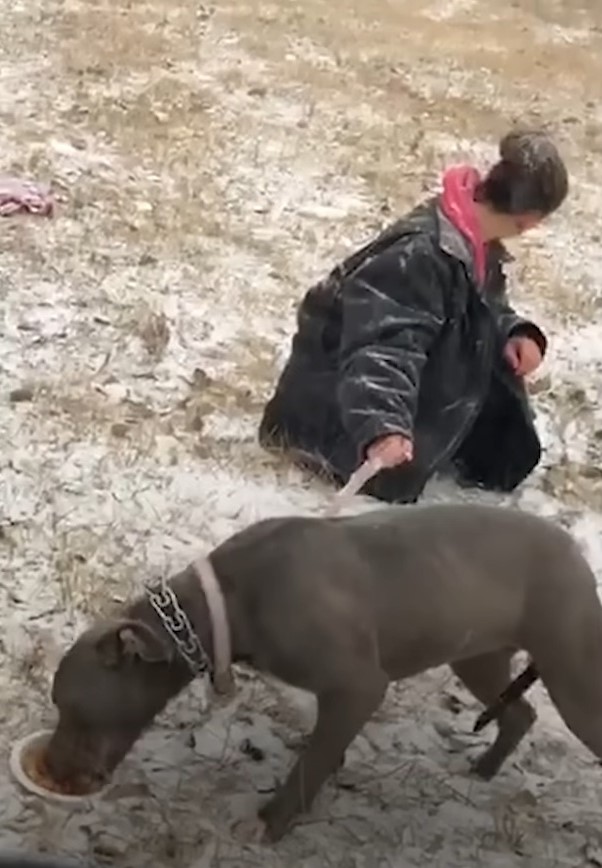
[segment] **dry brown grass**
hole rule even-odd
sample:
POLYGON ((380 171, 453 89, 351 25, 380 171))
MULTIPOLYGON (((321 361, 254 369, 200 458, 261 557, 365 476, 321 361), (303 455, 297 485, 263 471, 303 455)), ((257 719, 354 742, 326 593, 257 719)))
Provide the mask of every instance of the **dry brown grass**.
MULTIPOLYGON (((104 360, 86 376, 71 371, 64 379, 38 382, 31 411, 58 435, 68 429, 70 442, 101 438, 126 467, 153 455, 158 437, 173 436, 182 450, 207 459, 218 456, 235 460, 230 443, 205 432, 207 420, 217 413, 227 417, 256 416, 273 382, 277 362, 273 334, 240 333, 225 349, 231 368, 199 388, 193 384, 160 411, 145 399, 108 400, 102 388, 120 380, 114 362, 129 351, 132 336, 142 346, 151 379, 174 339, 174 323, 163 307, 171 287, 155 285, 157 264, 169 257, 188 264, 198 276, 198 299, 228 294, 240 315, 253 318, 259 306, 292 321, 295 295, 311 276, 299 270, 305 251, 318 248, 336 253, 432 189, 451 152, 458 159, 474 157, 474 144, 495 137, 516 117, 547 125, 557 133, 573 166, 583 169, 582 148, 595 155, 602 129, 595 113, 602 54, 566 40, 533 42, 544 23, 566 24, 567 11, 559 6, 544 12, 525 2, 491 26, 488 13, 471 10, 440 18, 424 16, 432 4, 388 4, 381 16, 357 0, 339 16, 325 0, 279 6, 255 0, 195 11, 168 0, 122 7, 107 3, 71 4, 53 17, 53 55, 60 68, 61 98, 55 108, 55 135, 69 143, 81 165, 75 183, 61 173, 62 162, 37 143, 12 167, 34 173, 57 173, 68 195, 61 218, 69 224, 68 239, 51 228, 45 241, 26 225, 18 239, 23 257, 58 270, 65 268, 86 285, 86 304, 96 305, 114 332, 103 344, 104 360), (270 168, 265 130, 279 168, 311 153, 312 143, 319 140, 333 158, 330 179, 357 178, 380 208, 367 218, 343 217, 327 229, 326 242, 316 224, 287 216, 290 235, 274 238, 274 223, 264 223, 265 213, 277 208, 277 190, 267 190, 268 205, 250 208, 246 199, 270 168), (250 264, 262 262, 271 283, 261 298, 246 290, 244 269, 231 285, 220 271, 228 251, 245 254, 250 264), (283 134, 268 112, 282 107, 294 95, 301 107, 294 119, 286 117, 283 134), (229 64, 218 60, 219 42, 236 33, 229 64), (251 174, 246 187, 232 167, 238 153, 251 174), (128 269, 126 284, 111 279, 120 266, 128 269), (562 80, 562 94, 546 88, 550 79, 562 80)), ((568 265, 546 255, 545 245, 534 244, 522 250, 516 274, 519 290, 559 320, 589 319, 597 310, 597 287, 581 282, 579 295, 567 275, 568 265)), ((77 583, 78 567, 61 554, 61 569, 77 583)), ((7 244, 17 244, 15 227, 7 226, 7 244)), ((569 17, 580 28, 581 13, 573 9, 569 17)))

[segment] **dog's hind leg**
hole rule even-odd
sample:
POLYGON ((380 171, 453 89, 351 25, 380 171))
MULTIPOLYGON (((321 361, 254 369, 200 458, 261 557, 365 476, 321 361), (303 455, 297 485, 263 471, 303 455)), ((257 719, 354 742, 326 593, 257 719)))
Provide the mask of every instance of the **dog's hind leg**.
POLYGON ((600 680, 600 670, 592 666, 590 672, 591 684, 576 683, 569 675, 547 679, 542 674, 542 679, 549 692, 551 698, 571 732, 602 762, 602 684, 593 684, 596 679, 600 680))
MULTIPOLYGON (((536 713, 532 707, 523 697, 505 706, 497 721, 498 735, 494 742, 476 761, 474 771, 481 777, 488 780, 495 776, 506 759, 513 752, 532 726, 536 718, 536 713)), ((510 662, 514 652, 503 650, 464 660, 453 664, 451 668, 472 694, 484 705, 488 706, 495 702, 512 680, 510 662)))
POLYGON ((559 644, 549 660, 543 654, 538 665, 542 680, 552 701, 571 732, 602 762, 602 617, 598 622, 591 631, 585 618, 579 634, 559 644))
POLYGON ((350 669, 348 684, 328 690, 318 695, 318 713, 316 725, 305 747, 287 779, 274 796, 259 813, 266 826, 267 837, 272 841, 279 840, 297 815, 308 810, 318 791, 329 775, 336 771, 347 748, 382 702, 388 685, 388 676, 376 666, 358 665, 350 669))
POLYGON ((602 761, 602 608, 594 575, 580 551, 574 546, 555 558, 554 562, 548 566, 547 597, 536 601, 536 609, 525 625, 524 646, 529 652, 552 701, 569 729, 598 759, 602 761))

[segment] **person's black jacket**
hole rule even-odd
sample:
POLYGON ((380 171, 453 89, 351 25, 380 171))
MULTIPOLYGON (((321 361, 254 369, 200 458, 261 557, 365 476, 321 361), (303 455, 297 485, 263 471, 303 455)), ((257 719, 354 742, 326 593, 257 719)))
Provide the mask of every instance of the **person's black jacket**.
POLYGON ((385 230, 376 239, 343 262, 308 292, 299 308, 291 355, 261 421, 260 440, 265 447, 286 447, 343 480, 364 460, 366 447, 381 436, 398 432, 414 440, 414 460, 409 464, 380 474, 368 491, 389 501, 414 501, 433 472, 454 461, 465 483, 511 491, 533 468, 540 458, 540 448, 524 386, 503 361, 503 346, 509 337, 523 332, 535 338, 545 353, 546 338, 536 325, 518 316, 507 301, 503 263, 509 257, 502 244, 489 244, 486 280, 478 290, 471 251, 466 241, 431 200, 385 230))

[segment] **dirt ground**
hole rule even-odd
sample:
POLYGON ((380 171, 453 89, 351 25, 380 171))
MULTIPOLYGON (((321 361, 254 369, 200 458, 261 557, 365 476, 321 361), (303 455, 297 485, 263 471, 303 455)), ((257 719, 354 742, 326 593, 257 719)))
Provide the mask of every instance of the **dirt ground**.
MULTIPOLYGON (((176 568, 256 518, 294 511, 317 512, 327 503, 327 489, 261 452, 253 440, 258 415, 285 355, 300 295, 338 256, 436 186, 442 167, 458 159, 489 160, 498 137, 514 120, 547 126, 557 137, 573 173, 571 200, 547 226, 517 244, 512 279, 516 306, 537 318, 550 334, 549 362, 533 387, 546 454, 542 467, 512 501, 562 521, 582 541, 602 579, 601 367, 602 6, 595 0, 422 0, 381 2, 225 0, 217 6, 160 1, 0 0, 0 172, 51 181, 60 200, 55 218, 6 218, 0 222, 0 290, 3 318, 0 342, 0 531, 1 751, 6 758, 14 738, 53 720, 48 687, 57 657, 91 616, 115 606, 152 574, 176 568)), ((602 772, 536 690, 540 721, 531 738, 496 782, 486 786, 469 777, 468 762, 486 738, 470 735, 477 707, 444 671, 398 686, 350 752, 346 769, 324 791, 304 823, 276 848, 242 847, 230 837, 231 822, 251 814, 290 763, 296 739, 311 725, 311 701, 272 684, 246 679, 234 704, 210 713, 201 683, 175 703, 133 752, 107 799, 83 811, 68 812, 24 795, 0 768, 0 845, 61 852, 127 868, 241 866, 501 868, 602 865, 602 772), (265 753, 261 762, 243 752, 246 739, 265 753)), ((459 498, 449 483, 433 483, 429 499, 459 498)))

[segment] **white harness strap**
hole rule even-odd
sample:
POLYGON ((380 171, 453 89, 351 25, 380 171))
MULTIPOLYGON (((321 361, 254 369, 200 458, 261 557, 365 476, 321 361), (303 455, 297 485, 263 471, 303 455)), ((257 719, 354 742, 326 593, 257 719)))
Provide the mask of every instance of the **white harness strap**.
MULTIPOLYGON (((216 693, 227 695, 233 692, 235 685, 231 667, 232 663, 231 638, 224 597, 209 557, 201 557, 192 562, 206 600, 212 625, 213 645, 213 668, 212 681, 216 693)), ((331 504, 326 508, 325 515, 330 516, 336 515, 343 507, 347 505, 366 483, 382 469, 382 462, 378 461, 365 461, 351 476, 345 486, 336 493, 331 504)))
POLYGON ((227 694, 232 692, 234 688, 234 680, 231 668, 232 661, 230 632, 224 598, 209 557, 201 557, 194 561, 193 566, 199 579, 208 607, 212 627, 213 643, 213 667, 212 680, 215 691, 219 694, 227 694))

